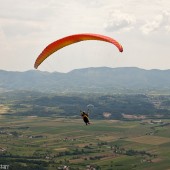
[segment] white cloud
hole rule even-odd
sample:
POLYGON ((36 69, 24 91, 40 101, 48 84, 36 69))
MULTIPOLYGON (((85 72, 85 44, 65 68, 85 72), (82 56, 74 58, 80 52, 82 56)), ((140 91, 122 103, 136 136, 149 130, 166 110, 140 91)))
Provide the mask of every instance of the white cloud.
POLYGON ((147 23, 142 26, 141 26, 140 30, 141 28, 141 30, 144 34, 148 34, 153 32, 162 31, 168 31, 169 33, 170 29, 170 13, 166 11, 164 11, 158 15, 154 18, 152 19, 154 20, 147 21, 147 23))
POLYGON ((106 23, 105 24, 105 29, 108 31, 114 31, 125 30, 129 30, 133 28, 133 24, 135 23, 135 17, 126 13, 122 13, 121 11, 117 10, 115 11, 114 11, 110 13, 106 23))

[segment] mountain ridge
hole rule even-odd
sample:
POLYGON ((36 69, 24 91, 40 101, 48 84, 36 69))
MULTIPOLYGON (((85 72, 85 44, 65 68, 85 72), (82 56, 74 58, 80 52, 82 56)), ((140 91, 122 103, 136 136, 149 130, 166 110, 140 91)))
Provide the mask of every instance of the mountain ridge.
POLYGON ((148 70, 135 67, 120 67, 116 68, 104 67, 91 67, 87 68, 77 69, 71 71, 67 73, 55 72, 50 73, 50 72, 35 70, 30 70, 22 72, 14 71, 10 71, 0 70, 0 87, 1 91, 6 90, 31 90, 49 92, 103 92, 107 91, 107 92, 116 90, 121 91, 121 89, 137 90, 142 89, 146 90, 151 89, 160 89, 158 90, 166 89, 170 89, 170 69, 165 70, 153 69, 148 70))

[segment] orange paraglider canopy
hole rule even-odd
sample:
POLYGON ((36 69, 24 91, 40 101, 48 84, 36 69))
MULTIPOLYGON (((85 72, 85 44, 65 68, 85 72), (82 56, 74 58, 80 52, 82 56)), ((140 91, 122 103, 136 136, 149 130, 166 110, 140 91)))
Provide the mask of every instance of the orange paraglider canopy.
POLYGON ((34 67, 35 68, 37 69, 38 67, 45 59, 58 50, 64 47, 81 41, 90 40, 95 40, 104 41, 113 44, 118 48, 120 52, 123 52, 123 48, 121 44, 117 41, 110 37, 109 37, 102 35, 96 34, 86 33, 84 34, 78 34, 72 35, 59 39, 58 40, 53 42, 46 47, 38 57, 35 62, 34 67))

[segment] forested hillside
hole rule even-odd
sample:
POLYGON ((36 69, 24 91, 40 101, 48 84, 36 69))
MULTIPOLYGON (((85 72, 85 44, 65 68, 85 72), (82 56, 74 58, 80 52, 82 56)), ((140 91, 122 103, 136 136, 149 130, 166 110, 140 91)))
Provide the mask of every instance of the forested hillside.
POLYGON ((50 92, 54 93, 59 92, 66 93, 83 92, 107 93, 142 93, 150 91, 162 91, 167 94, 170 90, 170 70, 147 70, 136 68, 128 67, 130 68, 113 68, 101 67, 99 68, 93 68, 79 69, 66 73, 53 72, 53 73, 37 71, 15 72, 4 71, 0 71, 0 91, 19 90, 31 90, 43 92, 50 92))
POLYGON ((15 92, 10 92, 2 93, 0 98, 1 102, 1 113, 4 108, 4 114, 13 114, 21 116, 58 116, 75 117, 80 118, 80 110, 88 111, 88 105, 90 104, 94 107, 90 109, 90 117, 96 119, 105 119, 105 113, 109 114, 109 119, 124 119, 123 115, 132 115, 139 116, 143 115, 144 117, 151 118, 170 118, 170 95, 154 95, 136 94, 124 95, 126 94, 106 95, 93 94, 69 95, 65 95, 49 94, 32 92, 24 91, 17 91, 15 92))

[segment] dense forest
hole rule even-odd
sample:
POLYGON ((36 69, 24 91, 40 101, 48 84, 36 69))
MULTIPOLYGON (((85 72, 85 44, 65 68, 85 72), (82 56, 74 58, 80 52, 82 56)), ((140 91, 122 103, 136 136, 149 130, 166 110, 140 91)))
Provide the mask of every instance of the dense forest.
POLYGON ((113 95, 85 94, 66 95, 58 94, 48 94, 35 92, 23 91, 17 91, 15 92, 10 92, 2 93, 0 99, 3 106, 9 107, 7 115, 14 114, 21 116, 62 116, 79 117, 80 113, 79 113, 81 109, 86 111, 89 109, 90 117, 96 119, 103 119, 107 118, 114 119, 123 119, 124 114, 130 115, 141 116, 141 115, 149 117, 164 118, 170 118, 170 95, 157 95, 135 94, 117 94, 113 95), (92 109, 87 107, 89 104, 93 106, 92 109), (104 117, 104 113, 108 113, 109 116, 104 117))

